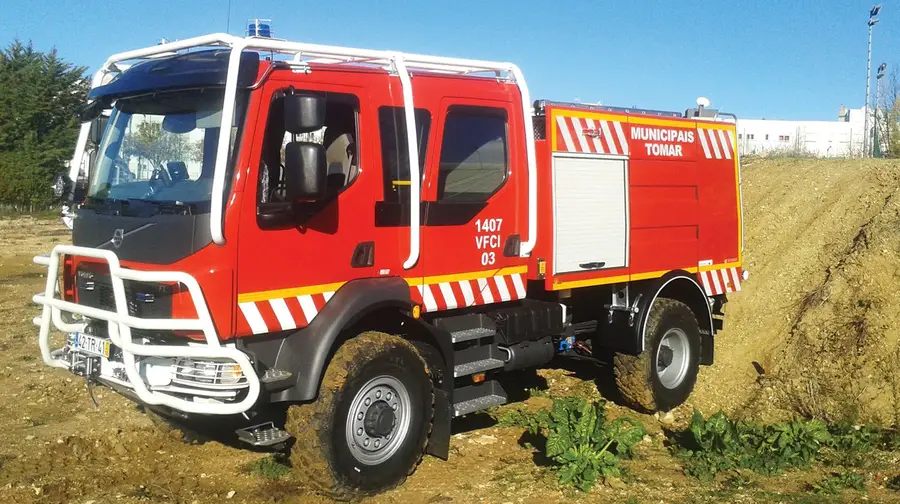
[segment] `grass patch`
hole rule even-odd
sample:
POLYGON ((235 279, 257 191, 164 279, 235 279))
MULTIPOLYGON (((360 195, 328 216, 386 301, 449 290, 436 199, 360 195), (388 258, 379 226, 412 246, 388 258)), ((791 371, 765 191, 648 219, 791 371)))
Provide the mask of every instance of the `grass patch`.
POLYGON ((619 478, 622 474, 619 463, 622 458, 630 458, 634 447, 647 434, 642 425, 634 420, 624 417, 611 421, 606 418, 604 401, 590 401, 578 396, 554 398, 551 408, 532 411, 521 408, 506 411, 496 418, 500 426, 524 428, 532 435, 544 441, 538 449, 557 475, 560 484, 586 492, 591 490, 599 478, 619 478))
POLYGON ((863 476, 859 474, 851 472, 838 472, 825 477, 809 485, 809 490, 816 494, 835 495, 846 489, 853 489, 859 491, 865 491, 865 482, 863 476))
POLYGON ((529 398, 540 397, 549 397, 550 393, 549 389, 545 388, 532 387, 532 388, 525 389, 529 398))
POLYGON ((256 460, 245 465, 243 469, 246 473, 256 475, 268 479, 276 480, 285 476, 291 472, 291 468, 285 455, 279 454, 273 454, 273 455, 256 460))
POLYGON ((868 463, 868 458, 863 455, 876 450, 895 450, 897 432, 870 426, 855 426, 847 423, 830 425, 817 420, 788 422, 779 424, 763 425, 734 421, 721 412, 706 418, 695 411, 688 431, 672 435, 674 454, 683 461, 685 474, 707 481, 714 479, 717 474, 737 470, 749 470, 765 476, 781 474, 785 469, 809 467, 813 462, 858 467, 868 463))

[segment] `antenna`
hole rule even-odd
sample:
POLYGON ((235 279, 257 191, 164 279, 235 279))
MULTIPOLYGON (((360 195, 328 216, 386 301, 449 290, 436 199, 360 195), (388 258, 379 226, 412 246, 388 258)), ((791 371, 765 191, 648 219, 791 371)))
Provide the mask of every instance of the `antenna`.
POLYGON ((232 1, 228 0, 227 20, 226 21, 226 33, 229 33, 230 29, 230 17, 232 1))

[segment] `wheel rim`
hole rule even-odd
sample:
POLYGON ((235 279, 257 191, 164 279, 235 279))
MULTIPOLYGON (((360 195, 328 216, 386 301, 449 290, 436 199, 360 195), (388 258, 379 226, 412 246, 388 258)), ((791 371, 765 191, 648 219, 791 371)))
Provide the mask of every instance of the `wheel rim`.
POLYGON ((685 332, 677 328, 672 328, 667 331, 663 337, 657 350, 655 359, 657 375, 662 385, 668 389, 674 389, 682 383, 687 374, 689 367, 689 341, 685 332))
POLYGON ((360 462, 366 465, 377 465, 390 458, 400 447, 408 434, 410 425, 411 401, 406 387, 398 380, 392 376, 384 375, 372 379, 361 388, 354 397, 349 410, 345 428, 347 444, 352 455, 360 462))

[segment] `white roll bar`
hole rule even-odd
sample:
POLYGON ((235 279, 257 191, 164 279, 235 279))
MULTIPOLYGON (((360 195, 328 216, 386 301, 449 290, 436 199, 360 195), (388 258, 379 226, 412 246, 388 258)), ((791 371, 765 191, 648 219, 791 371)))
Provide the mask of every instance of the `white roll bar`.
MULTIPOLYGON (((305 64, 304 58, 315 58, 316 63, 362 63, 388 66, 397 71, 402 87, 404 111, 407 124, 407 135, 410 178, 410 246, 408 256, 404 262, 404 269, 411 269, 418 261, 420 249, 420 179, 412 87, 409 69, 441 73, 466 74, 490 72, 498 76, 503 73, 518 86, 522 102, 528 178, 528 239, 521 244, 520 255, 526 258, 534 247, 536 240, 537 216, 536 161, 530 97, 523 73, 516 65, 510 63, 463 59, 303 43, 256 37, 239 38, 222 32, 120 53, 111 56, 93 78, 92 87, 97 86, 106 74, 118 71, 116 63, 136 59, 143 59, 180 50, 209 46, 225 46, 231 49, 225 87, 224 106, 214 173, 211 199, 210 232, 214 243, 221 246, 225 243, 223 228, 224 192, 231 126, 233 120, 240 56, 243 50, 266 50, 282 54, 293 55, 292 64, 305 64)), ((74 183, 77 179, 78 170, 75 160, 80 161, 89 130, 89 124, 84 124, 81 129, 70 176, 74 183)))

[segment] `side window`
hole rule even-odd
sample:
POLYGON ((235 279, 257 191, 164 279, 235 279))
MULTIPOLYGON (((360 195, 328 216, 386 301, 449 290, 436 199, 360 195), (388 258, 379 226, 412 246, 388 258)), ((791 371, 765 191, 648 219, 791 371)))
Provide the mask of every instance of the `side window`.
MULTIPOLYGON (((405 114, 403 107, 381 106, 378 111, 383 173, 384 200, 392 203, 407 201, 406 192, 410 182, 409 160, 405 114)), ((418 154, 420 182, 424 180, 424 167, 431 121, 431 114, 426 109, 414 109, 418 147, 418 154)))
POLYGON ((285 146, 292 140, 319 143, 326 149, 327 179, 329 194, 336 194, 353 182, 359 173, 358 147, 357 149, 359 101, 355 95, 329 92, 324 93, 326 100, 326 115, 324 127, 317 131, 294 136, 285 130, 284 121, 284 92, 278 92, 273 99, 269 111, 263 143, 258 194, 258 202, 265 203, 284 201, 284 176, 283 165, 285 146))
POLYGON ((445 120, 441 149, 437 188, 439 201, 470 202, 486 201, 505 182, 508 171, 507 117, 504 109, 480 107, 450 107, 445 120))

